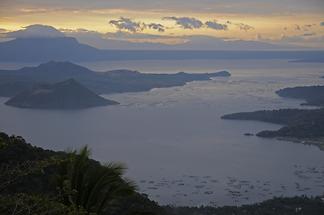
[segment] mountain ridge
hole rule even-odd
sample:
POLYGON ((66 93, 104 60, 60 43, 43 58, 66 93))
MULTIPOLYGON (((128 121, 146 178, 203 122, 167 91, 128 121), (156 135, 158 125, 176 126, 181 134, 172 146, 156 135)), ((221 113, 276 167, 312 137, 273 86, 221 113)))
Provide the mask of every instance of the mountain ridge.
MULTIPOLYGON (((51 38, 41 37, 35 37, 31 38, 20 38, 0 43, 0 62, 45 62, 53 60, 58 61, 72 61, 76 62, 85 61, 116 60, 172 60, 195 59, 285 59, 289 60, 312 59, 322 58, 324 55, 324 51, 304 51, 306 50, 300 51, 296 50, 292 51, 284 50, 240 50, 236 40, 229 43, 234 47, 230 50, 199 50, 200 45, 191 50, 186 50, 178 45, 179 49, 172 50, 168 49, 152 50, 145 50, 135 49, 131 50, 121 49, 99 49, 79 42, 76 38, 70 37, 55 37, 51 38), (236 46, 238 50, 235 50, 236 46)), ((251 45, 251 42, 245 41, 247 48, 251 45)))
POLYGON ((72 78, 88 88, 98 94, 105 94, 131 92, 149 91, 154 88, 162 88, 178 86, 182 86, 191 81, 207 81, 214 77, 228 77, 232 74, 226 71, 223 71, 211 73, 195 74, 186 73, 166 74, 160 74, 142 73, 130 70, 118 70, 103 72, 97 72, 69 62, 62 62, 50 61, 50 62, 34 67, 29 67, 16 70, 0 70, 0 96, 9 97, 16 95, 22 91, 30 89, 36 84, 47 83, 52 84, 72 78))

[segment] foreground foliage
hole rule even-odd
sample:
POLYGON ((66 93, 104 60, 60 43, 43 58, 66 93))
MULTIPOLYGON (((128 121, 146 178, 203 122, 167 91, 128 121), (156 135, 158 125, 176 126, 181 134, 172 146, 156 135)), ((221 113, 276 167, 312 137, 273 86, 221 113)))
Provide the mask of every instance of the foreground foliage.
POLYGON ((139 194, 135 190, 135 185, 123 177, 125 167, 119 164, 111 163, 103 165, 96 161, 91 159, 89 150, 86 146, 77 152, 56 152, 33 146, 25 142, 23 138, 0 133, 0 214, 23 215, 112 215, 215 215, 278 215, 282 214, 289 215, 295 214, 300 215, 324 215, 324 201, 320 198, 297 197, 293 198, 277 198, 257 204, 237 207, 174 207, 168 206, 162 207, 148 199, 146 195, 139 194))
POLYGON ((158 208, 155 203, 147 200, 144 208, 140 203, 146 198, 139 194, 135 193, 135 184, 132 182, 122 177, 126 168, 121 164, 111 163, 103 165, 96 161, 90 159, 90 150, 86 147, 82 148, 79 152, 74 151, 69 153, 46 150, 27 144, 23 138, 12 136, 10 137, 3 133, 0 134, 0 214, 107 214, 121 214, 120 211, 124 214, 133 214, 133 212, 140 214, 150 213, 158 208), (132 204, 128 203, 132 199, 132 204))

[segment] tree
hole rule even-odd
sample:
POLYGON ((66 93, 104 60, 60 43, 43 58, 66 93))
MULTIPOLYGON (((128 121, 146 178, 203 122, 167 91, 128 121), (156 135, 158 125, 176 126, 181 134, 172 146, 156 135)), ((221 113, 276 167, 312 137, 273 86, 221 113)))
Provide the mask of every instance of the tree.
POLYGON ((95 161, 90 159, 90 151, 86 145, 78 152, 72 152, 64 165, 60 180, 59 187, 63 203, 67 205, 71 205, 77 209, 85 209, 88 213, 107 214, 111 213, 118 207, 119 199, 132 195, 136 189, 134 183, 122 177, 126 168, 122 164, 110 163, 103 165, 95 161))

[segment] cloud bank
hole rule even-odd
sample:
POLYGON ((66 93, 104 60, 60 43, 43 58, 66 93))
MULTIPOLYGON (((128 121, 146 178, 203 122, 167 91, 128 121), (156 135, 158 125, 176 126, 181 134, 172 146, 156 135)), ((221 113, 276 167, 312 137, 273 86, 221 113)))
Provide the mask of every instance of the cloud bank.
POLYGON ((254 28, 255 27, 242 23, 237 23, 229 21, 227 21, 227 24, 236 26, 237 27, 241 30, 246 31, 253 30, 254 28))
POLYGON ((171 16, 173 17, 165 17, 162 19, 167 20, 171 20, 175 21, 177 26, 179 26, 184 29, 191 29, 189 30, 204 28, 216 30, 227 30, 229 29, 229 25, 232 25, 236 27, 240 30, 247 31, 252 30, 255 28, 251 26, 243 23, 237 23, 229 21, 228 21, 224 24, 220 23, 215 20, 211 21, 212 20, 207 21, 204 23, 200 20, 196 18, 188 17, 175 17, 171 16))
POLYGON ((177 25, 184 29, 198 29, 202 27, 203 26, 203 22, 195 18, 187 17, 177 17, 171 16, 173 17, 165 17, 162 19, 167 20, 171 20, 175 21, 177 25))
MULTIPOLYGON (((320 49, 324 43, 324 36, 311 31, 305 32, 299 32, 299 34, 294 36, 287 36, 283 35, 280 39, 270 39, 257 33, 255 40, 239 40, 235 37, 231 38, 222 38, 195 34, 193 35, 165 35, 151 34, 140 32, 142 28, 147 28, 159 31, 164 31, 165 27, 156 23, 138 23, 126 18, 122 21, 128 20, 132 24, 120 27, 122 30, 115 32, 101 33, 97 31, 92 31, 85 29, 56 29, 52 26, 40 25, 35 25, 27 26, 20 30, 10 32, 5 29, 0 29, 0 35, 1 41, 5 41, 5 39, 33 37, 74 37, 80 42, 99 48, 106 49, 120 49, 171 50, 193 50, 197 49, 206 50, 255 50, 278 49, 278 45, 282 48, 290 48, 294 46, 305 47, 305 43, 310 48, 320 49), (135 23, 135 28, 133 25, 135 23)), ((222 24, 215 21, 206 21, 201 28, 214 28, 218 30, 226 30, 228 25, 222 24)))
POLYGON ((151 23, 146 25, 149 29, 153 29, 159 31, 160 32, 164 32, 165 30, 165 26, 161 25, 163 24, 155 23, 151 23))
POLYGON ((120 17, 120 19, 116 20, 111 20, 109 23, 114 26, 118 29, 120 30, 124 30, 129 31, 134 33, 137 32, 142 31, 144 27, 142 23, 133 21, 129 18, 120 17))
POLYGON ((225 24, 221 24, 216 21, 209 21, 205 22, 205 25, 209 28, 216 30, 228 30, 228 26, 225 24))
POLYGON ((120 19, 114 20, 110 20, 109 23, 110 24, 112 25, 120 31, 125 31, 133 33, 141 32, 145 29, 151 29, 155 30, 159 32, 164 32, 166 27, 161 24, 157 23, 150 23, 138 22, 131 20, 133 19, 122 17, 118 18, 120 19))

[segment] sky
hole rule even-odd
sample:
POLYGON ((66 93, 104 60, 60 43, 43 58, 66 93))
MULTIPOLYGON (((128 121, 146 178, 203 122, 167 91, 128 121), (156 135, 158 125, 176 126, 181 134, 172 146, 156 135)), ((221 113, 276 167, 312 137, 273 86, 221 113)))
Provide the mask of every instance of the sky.
POLYGON ((104 46, 105 39, 110 39, 138 43, 148 43, 177 44, 184 43, 193 38, 214 38, 225 41, 240 40, 265 42, 285 46, 292 46, 315 48, 324 48, 324 0, 90 0, 0 0, 0 33, 2 38, 12 37, 16 31, 33 30, 39 31, 35 27, 28 30, 28 26, 35 25, 52 26, 67 35, 75 37, 97 46, 104 46))

